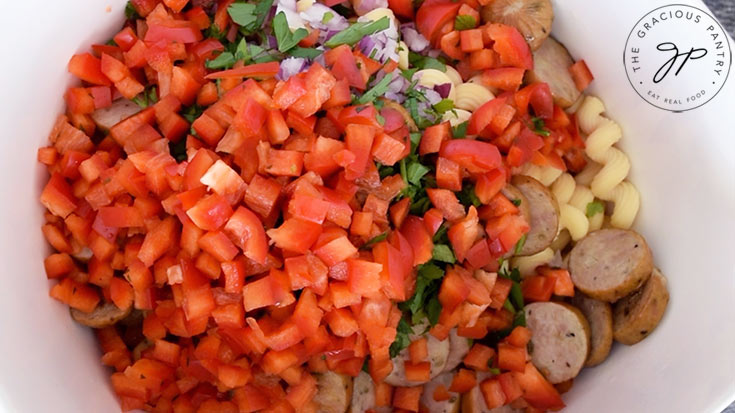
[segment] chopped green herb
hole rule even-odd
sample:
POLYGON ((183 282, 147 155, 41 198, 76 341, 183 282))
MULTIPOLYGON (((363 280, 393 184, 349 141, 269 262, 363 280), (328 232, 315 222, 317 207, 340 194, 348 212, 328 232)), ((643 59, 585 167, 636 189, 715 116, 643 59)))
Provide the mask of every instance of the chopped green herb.
POLYGON ((472 29, 477 26, 477 22, 474 16, 466 15, 457 15, 455 19, 455 25, 454 23, 455 30, 461 31, 462 30, 472 29))
POLYGON ((273 28, 278 45, 278 50, 281 52, 286 52, 294 47, 304 38, 308 35, 308 31, 303 28, 298 28, 295 32, 291 32, 284 12, 280 12, 273 18, 273 28))
POLYGON ((523 234, 519 240, 516 244, 514 250, 514 255, 519 255, 521 251, 522 250, 526 240, 526 234, 523 234))
POLYGON ((223 40, 225 38, 226 34, 225 32, 221 31, 217 25, 213 24, 204 32, 204 37, 207 38, 214 38, 219 40, 223 40))
POLYGON ((229 6, 227 11, 233 21, 237 24, 241 26, 246 27, 253 24, 257 21, 256 8, 256 4, 246 3, 234 3, 229 6))
POLYGON ((149 86, 145 90, 131 100, 135 103, 143 109, 144 109, 158 101, 157 90, 156 86, 149 86))
POLYGON ((488 371, 492 374, 495 375, 499 375, 501 373, 500 369, 494 367, 490 367, 488 371))
POLYGON ((389 73, 382 78, 377 84, 367 91, 360 97, 356 101, 357 104, 366 104, 385 94, 387 92, 389 83, 393 80, 393 74, 389 73))
POLYGON ((411 154, 414 154, 416 151, 420 142, 422 135, 420 132, 412 132, 411 134, 410 132, 411 150, 411 154))
POLYGON ((405 348, 410 344, 410 338, 409 336, 412 332, 411 326, 402 318, 399 322, 397 326, 397 330, 396 337, 394 341, 391 345, 389 350, 391 359, 395 357, 405 348))
POLYGON ((526 327, 526 323, 525 312, 521 307, 516 313, 513 322, 512 328, 518 327, 519 326, 526 327))
POLYGON ((333 48, 342 44, 347 44, 352 46, 366 36, 387 29, 390 24, 388 17, 383 17, 378 20, 371 22, 357 22, 345 29, 332 36, 324 45, 328 47, 333 48))
POLYGON ((434 109, 440 114, 444 114, 446 112, 454 109, 454 104, 452 100, 447 98, 445 98, 433 105, 434 109))
POLYGON ((186 108, 181 111, 181 115, 190 123, 193 123, 202 113, 205 109, 195 104, 186 108))
POLYGON ((516 310, 512 303, 511 304, 510 299, 507 298, 504 302, 503 304, 503 308, 512 313, 515 314, 516 310))
POLYGON ((476 195, 472 184, 467 183, 463 187, 461 191, 456 193, 457 196, 460 203, 466 207, 472 206, 478 207, 482 204, 480 200, 476 195))
POLYGON ((603 203, 599 201, 595 201, 588 203, 586 207, 586 216, 590 218, 599 213, 604 213, 605 208, 603 203))
POLYGON ((439 301, 437 296, 432 296, 428 301, 425 308, 426 315, 429 322, 432 327, 438 323, 440 313, 442 309, 441 303, 439 301))
POLYGON ((321 21, 323 25, 324 24, 328 23, 334 16, 335 15, 331 12, 325 12, 323 16, 321 21))
POLYGON ((388 234, 389 233, 385 232, 374 237, 366 242, 362 247, 362 249, 368 249, 375 245, 376 244, 386 239, 388 234))
POLYGON ((219 54, 216 58, 211 60, 207 60, 205 66, 210 69, 224 69, 232 66, 236 61, 236 60, 232 53, 224 52, 219 54))
POLYGON ((421 216, 428 210, 431 205, 428 197, 424 197, 419 199, 414 199, 410 206, 409 210, 411 214, 421 216))
POLYGON ((514 308, 523 310, 524 306, 524 301, 521 288, 519 282, 513 282, 509 295, 509 298, 514 307, 514 308))
POLYGON ((383 178, 394 175, 396 172, 394 167, 392 166, 383 165, 377 162, 376 166, 378 170, 381 181, 383 178))
POLYGON ((432 253, 432 258, 435 260, 452 264, 456 261, 455 257, 452 251, 448 245, 442 244, 438 244, 434 246, 432 253))
POLYGON ((432 243, 439 244, 448 242, 447 231, 448 233, 449 226, 447 225, 442 224, 434 235, 432 239, 432 243))
POLYGON ((452 137, 455 139, 467 137, 466 136, 468 124, 468 120, 457 125, 452 127, 452 137))
POLYGON ((385 118, 379 113, 376 114, 376 119, 377 121, 381 126, 385 125, 385 118))
POLYGON ((426 56, 424 56, 414 52, 409 52, 409 62, 410 66, 416 67, 418 69, 436 69, 445 72, 446 70, 446 65, 438 59, 426 56))
POLYGON ((411 162, 407 168, 407 178, 408 182, 414 185, 420 185, 420 181, 423 176, 431 170, 422 164, 418 162, 411 162))
POLYGON ((169 151, 172 157, 178 162, 182 162, 187 160, 186 143, 186 139, 181 139, 177 142, 169 142, 169 151))
POLYGON ((298 46, 288 50, 288 54, 295 57, 301 57, 311 59, 315 58, 323 53, 324 51, 313 48, 303 48, 298 46))
POLYGON ((444 272, 441 268, 436 265, 432 263, 428 263, 421 265, 418 269, 418 275, 427 279, 432 280, 436 280, 441 278, 444 276, 444 272))
POLYGON ((361 370, 362 371, 366 373, 369 373, 369 357, 366 357, 365 359, 362 367, 361 370))
POLYGON ((531 119, 533 126, 533 132, 539 135, 544 136, 549 136, 550 132, 549 131, 545 129, 545 125, 544 120, 538 117, 535 117, 531 119))
POLYGON ((511 203, 517 207, 521 205, 522 200, 520 198, 518 199, 513 199, 512 198, 511 203))
POLYGON ((250 61, 250 55, 247 42, 243 37, 235 48, 234 55, 234 60, 242 60, 246 62, 250 61))
POLYGON ((137 19, 141 18, 136 9, 130 1, 127 2, 125 9, 125 14, 126 18, 130 20, 137 19))

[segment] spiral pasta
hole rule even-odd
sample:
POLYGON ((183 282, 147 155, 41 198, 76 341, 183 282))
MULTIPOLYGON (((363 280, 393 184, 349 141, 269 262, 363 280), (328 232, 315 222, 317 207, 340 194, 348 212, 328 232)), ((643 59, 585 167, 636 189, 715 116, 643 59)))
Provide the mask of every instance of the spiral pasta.
POLYGON ((397 51, 399 60, 398 61, 398 67, 403 70, 408 69, 409 65, 409 49, 406 43, 402 40, 398 42, 398 47, 397 51))
MULTIPOLYGON (((586 212, 588 204, 594 201, 595 197, 589 188, 577 182, 573 176, 558 169, 550 166, 540 166, 528 163, 519 169, 519 173, 533 177, 546 186, 550 188, 556 199, 559 206, 559 235, 566 229, 570 239, 576 241, 582 238, 590 231, 601 228, 603 221, 604 214, 596 214, 591 217, 587 217, 586 212)), ((562 242, 560 238, 559 244, 563 247, 568 241, 562 242)))
POLYGON ((547 248, 534 255, 511 258, 511 266, 518 269, 521 277, 526 277, 533 274, 536 267, 550 263, 554 259, 555 253, 551 248, 547 248))
POLYGON ((622 130, 618 124, 602 115, 605 110, 604 104, 596 97, 588 96, 584 100, 576 113, 581 130, 588 135, 585 150, 587 156, 602 167, 593 178, 590 184, 590 189, 595 196, 601 199, 614 202, 614 208, 610 218, 610 223, 613 227, 627 229, 632 225, 640 206, 640 198, 637 189, 631 184, 625 180, 630 169, 630 162, 627 156, 613 145, 622 138, 622 130))
POLYGON ((455 87, 455 93, 454 106, 457 108, 471 111, 475 110, 488 101, 494 98, 494 95, 486 88, 478 84, 470 83, 463 83, 455 87))
POLYGON ((471 116, 471 112, 461 109, 456 109, 449 111, 445 112, 442 118, 442 122, 449 121, 452 126, 456 126, 464 122, 469 121, 471 116))
POLYGON ((446 84, 450 84, 451 88, 449 93, 448 98, 454 101, 455 100, 456 88, 451 78, 445 73, 436 69, 423 69, 418 71, 413 75, 412 79, 417 80, 419 85, 424 86, 428 88, 432 88, 437 85, 446 84))
POLYGON ((462 77, 461 76, 458 71, 451 66, 447 65, 444 73, 449 77, 454 85, 457 86, 463 83, 462 77))

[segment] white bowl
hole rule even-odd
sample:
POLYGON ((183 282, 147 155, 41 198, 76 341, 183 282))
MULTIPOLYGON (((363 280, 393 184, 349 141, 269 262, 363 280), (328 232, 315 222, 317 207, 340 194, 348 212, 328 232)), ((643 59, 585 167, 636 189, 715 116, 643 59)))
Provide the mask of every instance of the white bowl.
MULTIPOLYGON (((584 371, 565 398, 569 412, 695 412, 718 413, 735 397, 735 178, 735 79, 730 79, 716 97, 700 108, 682 113, 663 111, 642 100, 630 86, 621 59, 630 28, 646 13, 667 3, 656 1, 590 2, 583 0, 564 0, 555 3, 554 33, 576 57, 585 58, 596 78, 590 91, 604 99, 610 116, 621 124, 625 133, 621 145, 632 158, 632 180, 642 193, 642 208, 635 227, 648 238, 657 264, 670 279, 671 301, 661 325, 648 339, 632 347, 616 345, 609 359, 601 366, 584 371)), ((86 50, 92 42, 104 42, 119 29, 126 0, 90 0, 56 1, 4 1, 0 27, 1 84, 0 141, 0 264, 0 411, 75 413, 120 411, 108 382, 108 373, 99 363, 99 351, 91 331, 72 322, 66 307, 49 298, 42 261, 48 249, 41 235, 42 209, 37 200, 47 174, 36 162, 36 149, 45 143, 53 121, 63 107, 62 93, 72 80, 65 66, 72 53, 86 50)), ((707 10, 699 1, 685 2, 707 10)))

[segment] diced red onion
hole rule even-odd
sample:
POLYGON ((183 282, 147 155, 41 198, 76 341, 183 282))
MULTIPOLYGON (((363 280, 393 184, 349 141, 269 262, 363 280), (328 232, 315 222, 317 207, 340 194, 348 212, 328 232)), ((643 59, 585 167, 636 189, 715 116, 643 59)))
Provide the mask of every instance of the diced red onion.
POLYGON ((442 99, 441 95, 433 89, 430 89, 420 85, 416 87, 421 90, 426 98, 427 98, 428 102, 432 105, 439 103, 442 99))
POLYGON ((289 79, 290 77, 307 69, 309 65, 307 59, 298 57, 290 57, 281 61, 278 73, 277 72, 276 79, 284 81, 289 79))
POLYGON ((349 26, 349 22, 344 17, 325 5, 319 3, 315 3, 304 11, 298 15, 313 28, 318 29, 323 32, 326 31, 338 32, 345 29, 349 26), (332 17, 326 23, 322 23, 325 13, 331 13, 332 17))
POLYGON ((450 92, 452 87, 452 83, 445 83, 443 84, 439 84, 435 85, 433 89, 443 98, 447 98, 450 92))
POLYGON ((403 39, 408 46, 410 50, 418 53, 423 51, 429 47, 429 43, 427 39, 415 29, 415 25, 412 23, 407 23, 400 26, 403 39))
MULTIPOLYGON (((362 53, 384 64, 388 59, 396 61, 399 60, 397 51, 398 45, 398 31, 395 25, 394 19, 390 19, 388 28, 365 37, 360 41, 359 45, 362 53)), ((364 17, 359 17, 358 22, 370 21, 364 17)))

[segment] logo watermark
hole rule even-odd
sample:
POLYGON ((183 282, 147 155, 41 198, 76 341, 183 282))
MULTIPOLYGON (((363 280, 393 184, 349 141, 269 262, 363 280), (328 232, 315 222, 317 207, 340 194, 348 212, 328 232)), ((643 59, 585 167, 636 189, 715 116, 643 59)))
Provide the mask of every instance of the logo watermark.
POLYGON ((681 112, 697 108, 710 101, 722 88, 728 77, 732 60, 731 48, 725 31, 713 17, 700 9, 689 5, 674 4, 656 8, 645 15, 635 24, 628 37, 623 57, 626 73, 631 84, 635 90, 645 101, 658 108, 675 112, 681 112))

